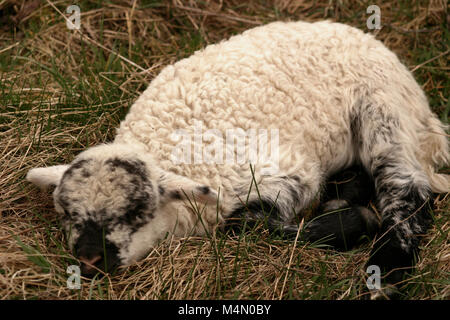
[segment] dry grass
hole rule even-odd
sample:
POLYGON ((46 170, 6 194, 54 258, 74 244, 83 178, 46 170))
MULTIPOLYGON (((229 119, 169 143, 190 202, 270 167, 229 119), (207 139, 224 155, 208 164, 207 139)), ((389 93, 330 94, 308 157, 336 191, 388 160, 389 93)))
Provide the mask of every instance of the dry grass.
MULTIPOLYGON (((132 103, 164 66, 189 55, 196 50, 254 26, 277 20, 320 20, 325 18, 350 24, 366 31, 366 8, 370 3, 363 1, 220 1, 115 1, 111 4, 100 5, 93 1, 79 1, 82 13, 81 33, 68 30, 59 11, 63 13, 71 1, 40 1, 4 0, 0 3, 0 115, 0 195, 0 297, 4 299, 161 299, 358 299, 362 296, 366 276, 362 269, 370 251, 370 246, 343 253, 281 241, 262 231, 239 238, 230 238, 218 233, 209 238, 169 239, 149 254, 146 259, 117 275, 94 281, 83 280, 82 290, 66 289, 66 266, 76 262, 67 248, 54 211, 50 195, 41 193, 24 181, 25 172, 32 167, 68 162, 79 152, 89 146, 112 139, 116 127, 132 103)), ((383 28, 373 32, 410 67, 428 95, 432 107, 448 124, 449 100, 449 13, 444 0, 423 1, 384 1, 380 4, 383 28)), ((411 281, 403 287, 407 299, 448 299, 450 294, 449 196, 442 195, 436 200, 435 225, 424 238, 421 258, 411 281)))

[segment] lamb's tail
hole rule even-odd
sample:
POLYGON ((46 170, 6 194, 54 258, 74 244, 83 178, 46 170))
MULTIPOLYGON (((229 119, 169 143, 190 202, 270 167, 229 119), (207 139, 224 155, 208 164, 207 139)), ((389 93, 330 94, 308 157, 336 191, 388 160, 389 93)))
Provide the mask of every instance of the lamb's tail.
POLYGON ((428 121, 428 129, 423 138, 420 149, 421 157, 423 160, 424 168, 429 178, 430 184, 433 192, 438 193, 445 193, 450 192, 450 175, 447 174, 437 173, 437 169, 450 165, 450 154, 448 140, 448 136, 446 133, 448 126, 444 125, 435 117, 431 117, 428 121))

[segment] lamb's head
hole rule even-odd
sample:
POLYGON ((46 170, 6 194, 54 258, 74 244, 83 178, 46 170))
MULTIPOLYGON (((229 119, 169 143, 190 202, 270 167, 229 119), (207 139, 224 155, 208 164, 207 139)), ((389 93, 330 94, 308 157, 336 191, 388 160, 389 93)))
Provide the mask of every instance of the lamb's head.
POLYGON ((91 148, 78 155, 70 165, 63 165, 44 168, 36 168, 29 171, 26 179, 44 189, 52 185, 56 187, 53 193, 55 209, 61 216, 61 222, 65 230, 69 245, 82 263, 81 267, 82 275, 93 276, 98 270, 109 271, 120 265, 127 265, 142 258, 159 241, 175 229, 176 222, 172 215, 164 214, 163 207, 173 201, 179 201, 191 196, 200 202, 216 202, 217 193, 207 186, 195 182, 187 178, 160 169, 144 149, 121 144, 109 144, 91 148))

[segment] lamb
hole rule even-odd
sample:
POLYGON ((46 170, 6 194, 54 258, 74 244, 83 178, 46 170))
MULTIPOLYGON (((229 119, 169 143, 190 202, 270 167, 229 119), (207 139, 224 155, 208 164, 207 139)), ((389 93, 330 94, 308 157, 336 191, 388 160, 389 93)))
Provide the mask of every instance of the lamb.
MULTIPOLYGON (((444 193, 450 190, 449 176, 437 173, 437 169, 449 163, 450 157, 444 126, 431 111, 424 93, 409 71, 393 53, 371 35, 344 24, 323 21, 314 23, 300 22, 275 22, 248 30, 225 41, 208 46, 189 57, 164 68, 132 106, 119 128, 114 142, 95 146, 79 154, 71 164, 29 170, 27 179, 42 188, 56 187, 53 194, 55 208, 66 231, 69 245, 82 263, 82 274, 89 275, 100 269, 106 271, 120 265, 128 265, 143 258, 158 242, 169 234, 179 237, 189 234, 201 235, 229 225, 230 217, 253 221, 268 218, 270 227, 287 235, 298 234, 299 226, 292 222, 295 215, 301 214, 322 192, 327 178, 355 164, 362 167, 373 182, 375 203, 382 217, 380 225, 371 213, 356 206, 339 216, 330 214, 315 219, 299 233, 307 241, 334 235, 336 246, 342 245, 347 233, 379 232, 368 265, 378 265, 386 275, 386 283, 397 283, 412 265, 418 251, 419 235, 426 231, 430 223, 429 200, 433 193, 444 193), (272 150, 270 157, 255 157, 255 150, 272 150), (337 224, 343 216, 346 224, 340 237, 337 224), (234 148, 236 142, 241 144, 236 156, 234 148)), ((347 207, 350 201, 322 203, 324 210, 347 207)))

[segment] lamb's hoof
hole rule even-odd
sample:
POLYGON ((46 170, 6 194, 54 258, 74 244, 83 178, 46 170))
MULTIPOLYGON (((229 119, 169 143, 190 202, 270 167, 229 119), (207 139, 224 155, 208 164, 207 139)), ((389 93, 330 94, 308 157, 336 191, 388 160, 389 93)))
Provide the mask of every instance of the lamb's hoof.
POLYGON ((389 284, 379 289, 370 290, 370 300, 397 300, 401 298, 401 294, 397 287, 389 284))

